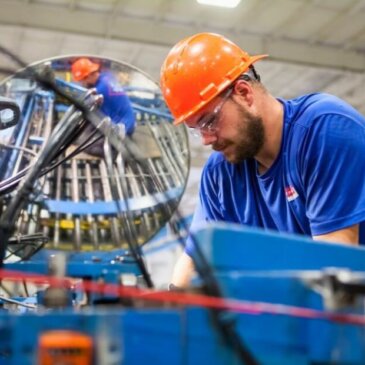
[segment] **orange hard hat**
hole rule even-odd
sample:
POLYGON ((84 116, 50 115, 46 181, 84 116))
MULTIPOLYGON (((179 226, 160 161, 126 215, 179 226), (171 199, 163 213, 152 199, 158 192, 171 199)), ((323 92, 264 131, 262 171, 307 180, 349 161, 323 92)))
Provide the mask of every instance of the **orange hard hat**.
POLYGON ((200 33, 184 39, 177 43, 171 50, 167 56, 162 66, 160 82, 163 96, 171 112, 175 119, 174 124, 179 124, 197 112, 222 91, 230 85, 255 62, 267 56, 263 55, 251 56, 228 39, 220 35, 211 33, 200 33))
POLYGON ((75 81, 79 81, 85 78, 90 74, 95 71, 99 70, 100 65, 96 63, 93 63, 90 59, 86 58, 80 58, 72 64, 71 69, 72 74, 73 78, 75 81))

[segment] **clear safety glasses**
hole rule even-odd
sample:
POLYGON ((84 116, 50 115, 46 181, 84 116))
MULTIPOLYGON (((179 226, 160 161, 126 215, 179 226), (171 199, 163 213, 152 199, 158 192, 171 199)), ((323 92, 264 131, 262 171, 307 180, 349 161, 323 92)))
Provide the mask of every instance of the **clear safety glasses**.
POLYGON ((233 88, 229 88, 223 96, 220 102, 213 110, 213 111, 202 116, 194 127, 189 127, 189 131, 195 136, 200 137, 206 135, 214 135, 218 130, 218 123, 220 118, 220 114, 223 107, 225 103, 229 98, 232 94, 233 88))

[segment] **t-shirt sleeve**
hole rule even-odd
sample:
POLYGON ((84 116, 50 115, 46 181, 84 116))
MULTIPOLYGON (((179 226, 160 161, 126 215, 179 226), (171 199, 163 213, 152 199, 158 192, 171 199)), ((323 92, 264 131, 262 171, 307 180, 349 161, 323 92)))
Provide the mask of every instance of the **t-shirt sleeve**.
POLYGON ((361 222, 365 220, 365 126, 363 122, 354 118, 339 114, 327 114, 316 119, 313 123, 312 127, 305 137, 303 145, 301 161, 302 165, 302 178, 305 189, 307 214, 310 224, 312 235, 319 235, 342 229, 361 222))

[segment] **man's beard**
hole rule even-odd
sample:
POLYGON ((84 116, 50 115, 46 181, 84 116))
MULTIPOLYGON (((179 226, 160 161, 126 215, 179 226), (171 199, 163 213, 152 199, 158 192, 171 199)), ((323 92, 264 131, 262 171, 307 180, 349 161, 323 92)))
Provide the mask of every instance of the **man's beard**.
POLYGON ((258 154, 264 143, 265 133, 263 122, 261 117, 253 115, 238 105, 237 108, 239 114, 238 117, 240 121, 237 130, 237 139, 227 144, 229 148, 225 157, 230 163, 240 163, 245 160, 254 158, 258 154), (232 153, 228 152, 232 151, 232 153))

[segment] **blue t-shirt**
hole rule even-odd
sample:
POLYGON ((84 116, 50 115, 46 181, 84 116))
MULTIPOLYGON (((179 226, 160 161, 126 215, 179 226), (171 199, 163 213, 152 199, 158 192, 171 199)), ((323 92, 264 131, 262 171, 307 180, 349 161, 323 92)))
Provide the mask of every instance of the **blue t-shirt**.
MULTIPOLYGON (((200 191, 200 200, 193 217, 192 228, 204 221, 225 221, 284 232, 302 234, 310 236, 320 235, 345 228, 360 223, 360 243, 365 243, 365 118, 349 105, 335 96, 320 93, 307 95, 291 100, 277 99, 284 105, 284 118, 281 147, 278 157, 267 171, 260 176, 257 170, 257 164, 254 159, 235 164, 228 163, 220 152, 212 153, 203 170, 200 191)), ((186 249, 186 254, 191 254, 193 247, 188 238, 186 249)))
POLYGON ((121 86, 110 72, 101 72, 98 80, 95 86, 98 93, 103 95, 104 99, 100 109, 106 116, 109 116, 114 123, 123 123, 125 126, 127 135, 131 135, 134 131, 135 127, 135 117, 129 98, 126 94, 121 86))

